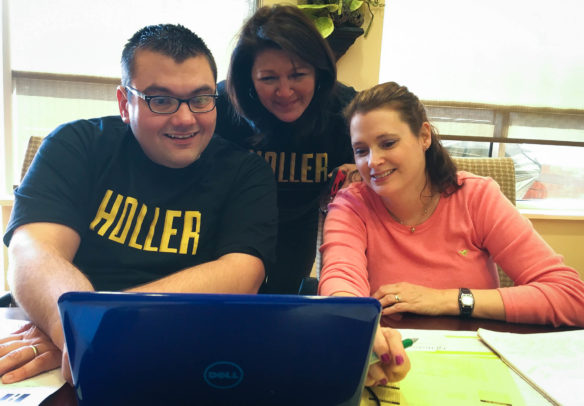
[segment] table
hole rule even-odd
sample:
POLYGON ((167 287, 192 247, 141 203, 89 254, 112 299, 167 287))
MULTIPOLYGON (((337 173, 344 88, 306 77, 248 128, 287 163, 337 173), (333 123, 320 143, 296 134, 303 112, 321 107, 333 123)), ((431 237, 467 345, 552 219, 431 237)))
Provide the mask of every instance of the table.
POLYGON ((388 327, 408 329, 450 330, 467 331, 475 331, 481 328, 497 331, 516 333, 537 333, 572 330, 578 328, 572 327, 560 327, 556 328, 551 325, 521 324, 515 323, 509 323, 501 321, 484 319, 464 319, 454 316, 427 316, 412 314, 405 314, 401 320, 392 319, 386 316, 382 318, 381 324, 388 327))
MULTIPOLYGON (((400 320, 390 319, 385 316, 382 320, 382 325, 396 328, 413 329, 453 330, 470 331, 475 331, 479 328, 483 328, 492 330, 519 333, 532 333, 571 330, 571 327, 567 327, 555 328, 549 325, 536 325, 508 323, 494 320, 474 319, 461 319, 457 317, 445 316, 426 316, 410 314, 405 314, 400 320)), ((76 406, 77 403, 73 388, 66 384, 43 402, 40 406, 76 406)), ((0 308, 0 323, 2 319, 28 319, 26 314, 21 308, 0 308)))

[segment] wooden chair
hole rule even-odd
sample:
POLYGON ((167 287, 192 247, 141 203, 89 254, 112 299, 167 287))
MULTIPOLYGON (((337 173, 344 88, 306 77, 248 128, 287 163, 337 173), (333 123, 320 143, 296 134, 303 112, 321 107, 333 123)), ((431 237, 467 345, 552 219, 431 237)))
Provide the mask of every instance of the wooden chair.
MULTIPOLYGON (((516 201, 515 167, 512 159, 508 157, 502 158, 480 158, 452 157, 459 170, 470 172, 480 176, 491 177, 499 186, 503 194, 515 205, 516 201)), ((317 247, 315 265, 316 280, 320 279, 320 271, 322 267, 322 258, 319 249, 323 242, 323 234, 324 216, 321 212, 319 219, 317 239, 317 247)), ((316 291, 309 291, 308 287, 312 288, 316 282, 306 277, 301 286, 299 293, 304 294, 316 294, 316 291)), ((498 267, 500 282, 501 287, 513 286, 513 282, 502 269, 498 267)))
POLYGON ((28 142, 23 162, 21 169, 21 175, 20 180, 22 181, 28 170, 43 140, 43 137, 37 136, 31 136, 28 141, 28 142))

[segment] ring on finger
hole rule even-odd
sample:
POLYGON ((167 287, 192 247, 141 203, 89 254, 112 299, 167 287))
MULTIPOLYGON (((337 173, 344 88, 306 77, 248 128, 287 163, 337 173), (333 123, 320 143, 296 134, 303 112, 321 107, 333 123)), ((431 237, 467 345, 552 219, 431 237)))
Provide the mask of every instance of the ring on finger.
POLYGON ((395 294, 394 297, 394 298, 396 302, 400 302, 400 298, 399 295, 395 294))
POLYGON ((34 354, 34 358, 36 358, 39 354, 38 346, 36 345, 30 345, 30 348, 33 350, 34 354))

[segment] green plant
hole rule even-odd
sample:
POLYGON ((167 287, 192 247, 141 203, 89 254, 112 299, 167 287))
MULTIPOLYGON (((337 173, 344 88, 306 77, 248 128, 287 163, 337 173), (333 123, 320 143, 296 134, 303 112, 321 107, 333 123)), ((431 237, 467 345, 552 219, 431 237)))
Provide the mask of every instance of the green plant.
POLYGON ((317 28, 323 37, 326 38, 334 31, 335 27, 346 26, 361 27, 364 22, 364 16, 363 11, 365 7, 368 10, 370 17, 364 36, 367 37, 374 18, 372 7, 384 7, 385 4, 377 0, 308 0, 308 4, 299 4, 298 6, 314 21, 317 28))

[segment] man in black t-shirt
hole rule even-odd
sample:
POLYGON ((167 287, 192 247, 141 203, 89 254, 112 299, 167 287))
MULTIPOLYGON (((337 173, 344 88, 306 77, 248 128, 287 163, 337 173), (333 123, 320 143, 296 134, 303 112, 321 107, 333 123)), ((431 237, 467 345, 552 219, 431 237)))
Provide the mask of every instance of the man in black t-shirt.
POLYGON ((276 188, 272 173, 260 157, 214 135, 216 120, 216 65, 210 52, 202 40, 186 28, 174 25, 147 26, 135 34, 125 46, 122 56, 122 84, 116 91, 121 116, 78 121, 60 126, 45 139, 21 186, 15 192, 15 206, 4 240, 9 247, 13 294, 33 321, 16 335, 0 341, 0 374, 4 383, 15 382, 61 365, 64 376, 70 381, 68 362, 57 304, 58 296, 67 291, 118 290, 145 292, 256 293, 270 264, 274 262, 277 227, 276 188))

